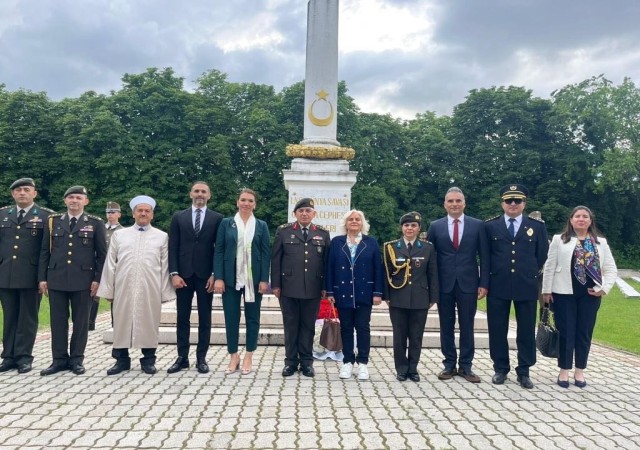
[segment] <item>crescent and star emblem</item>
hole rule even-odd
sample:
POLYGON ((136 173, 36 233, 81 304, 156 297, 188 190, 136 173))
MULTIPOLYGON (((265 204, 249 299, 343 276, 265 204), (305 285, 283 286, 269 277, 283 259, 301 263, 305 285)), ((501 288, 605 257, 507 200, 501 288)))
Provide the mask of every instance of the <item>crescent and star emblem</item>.
POLYGON ((330 125, 333 121, 334 117, 334 109, 332 104, 327 98, 330 94, 323 89, 315 94, 319 97, 310 105, 308 112, 308 117, 312 124, 319 126, 326 126, 330 125), (327 117, 323 118, 317 117, 314 113, 314 107, 318 101, 325 101, 329 106, 329 113, 327 117))

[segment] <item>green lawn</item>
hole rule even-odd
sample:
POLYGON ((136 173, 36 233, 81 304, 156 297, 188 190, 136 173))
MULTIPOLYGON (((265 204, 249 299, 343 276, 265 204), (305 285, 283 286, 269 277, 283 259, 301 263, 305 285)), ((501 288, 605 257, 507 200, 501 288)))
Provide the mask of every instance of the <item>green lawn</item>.
MULTIPOLYGON (((640 322, 640 299, 633 299, 625 298, 617 287, 614 287, 610 293, 604 297, 598 315, 594 332, 594 341, 601 344, 640 354, 640 334, 638 331, 638 325, 640 322)), ((486 311, 486 300, 482 300, 478 302, 478 309, 486 311)), ((636 283, 630 280, 626 280, 638 290, 640 287, 640 283, 636 283)), ((512 306, 511 317, 515 319, 514 312, 512 306)))
MULTIPOLYGON (((49 304, 48 297, 43 296, 40 307, 39 316, 39 329, 44 329, 50 327, 50 321, 49 304)), ((100 301, 99 313, 109 311, 110 307, 109 303, 105 299, 100 301)), ((3 313, 0 307, 0 336, 2 335, 3 325, 3 313)))

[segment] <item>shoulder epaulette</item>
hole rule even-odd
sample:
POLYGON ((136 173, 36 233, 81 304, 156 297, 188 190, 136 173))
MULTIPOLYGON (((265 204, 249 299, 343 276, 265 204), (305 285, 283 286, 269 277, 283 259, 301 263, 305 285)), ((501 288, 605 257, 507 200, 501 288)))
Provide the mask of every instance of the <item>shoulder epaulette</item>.
POLYGON ((7 209, 12 207, 14 205, 6 205, 8 206, 1 207, 0 210, 2 210, 7 209))
POLYGON ((45 211, 49 213, 55 213, 55 211, 49 208, 41 206, 38 206, 39 209, 45 211))
POLYGON ((383 245, 392 244, 398 243, 397 242, 401 239, 396 239, 394 240, 385 242, 383 245))
POLYGON ((88 217, 98 220, 102 222, 105 220, 100 217, 95 215, 90 214, 86 214, 88 217))
POLYGON ((533 217, 529 217, 529 219, 536 221, 543 224, 546 222, 544 220, 533 217))
POLYGON ((485 220, 485 222, 487 222, 495 220, 501 217, 502 217, 502 215, 499 215, 495 216, 491 218, 485 220))
POLYGON ((425 244, 432 245, 433 245, 432 242, 429 241, 425 239, 418 238, 418 240, 425 244))
POLYGON ((327 229, 321 225, 317 224, 312 224, 314 225, 319 229, 325 231, 327 231, 327 229))
POLYGON ((55 213, 55 212, 49 216, 50 218, 57 217, 61 217, 65 214, 63 213, 55 213))
POLYGON ((295 222, 291 222, 289 223, 283 224, 278 227, 278 229, 283 229, 293 225, 294 223, 295 222))

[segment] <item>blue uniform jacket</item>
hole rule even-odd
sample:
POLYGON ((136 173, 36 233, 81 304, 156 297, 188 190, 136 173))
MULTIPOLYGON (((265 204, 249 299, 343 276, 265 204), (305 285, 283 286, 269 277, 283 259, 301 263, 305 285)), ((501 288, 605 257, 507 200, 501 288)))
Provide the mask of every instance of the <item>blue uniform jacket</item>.
POLYGON ((353 261, 346 241, 346 235, 334 237, 331 241, 326 273, 327 289, 327 295, 335 297, 337 308, 355 308, 357 304, 372 305, 374 296, 383 296, 383 274, 380 249, 377 240, 364 234, 356 250, 355 257, 353 261))

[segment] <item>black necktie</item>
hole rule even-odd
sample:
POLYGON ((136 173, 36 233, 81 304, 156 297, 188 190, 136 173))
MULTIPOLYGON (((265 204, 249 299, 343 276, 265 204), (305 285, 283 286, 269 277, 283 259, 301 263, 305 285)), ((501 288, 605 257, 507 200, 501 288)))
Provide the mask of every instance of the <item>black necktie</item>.
POLYGON ((303 230, 303 237, 304 241, 306 241, 308 236, 308 232, 306 227, 303 227, 302 232, 303 230))
POLYGON ((515 237, 515 228, 514 224, 515 220, 514 218, 510 218, 509 220, 510 224, 509 225, 508 230, 512 238, 515 237))
POLYGON ((200 230, 201 224, 201 209, 196 209, 196 213, 194 230, 196 235, 198 235, 200 230))
POLYGON ((409 253, 412 251, 413 244, 410 241, 407 245, 407 246, 409 253))
POLYGON ((77 221, 78 220, 74 217, 72 217, 70 220, 70 229, 72 230, 75 228, 77 221))
POLYGON ((18 219, 18 223, 19 223, 23 220, 25 212, 24 209, 21 209, 19 212, 18 219))

